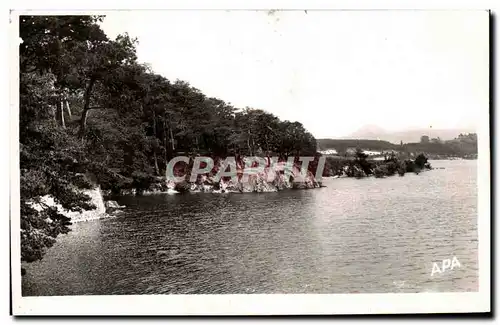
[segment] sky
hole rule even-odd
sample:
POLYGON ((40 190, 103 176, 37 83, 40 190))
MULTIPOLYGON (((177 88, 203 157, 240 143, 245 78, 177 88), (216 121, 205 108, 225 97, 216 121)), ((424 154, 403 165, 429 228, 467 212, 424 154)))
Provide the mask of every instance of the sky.
POLYGON ((121 33, 127 32, 139 41, 137 49, 139 61, 150 64, 154 71, 173 81, 177 79, 186 81, 209 97, 217 97, 238 107, 251 107, 266 110, 283 119, 300 121, 316 138, 346 136, 365 125, 376 125, 388 131, 431 127, 435 129, 462 128, 478 128, 477 111, 488 110, 489 66, 488 13, 484 11, 276 11, 173 10, 142 11, 109 11, 101 27, 112 38, 121 33))

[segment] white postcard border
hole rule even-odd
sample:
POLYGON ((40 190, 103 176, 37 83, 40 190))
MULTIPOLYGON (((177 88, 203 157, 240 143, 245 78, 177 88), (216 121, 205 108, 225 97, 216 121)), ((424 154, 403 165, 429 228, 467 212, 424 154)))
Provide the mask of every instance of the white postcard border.
MULTIPOLYGON (((304 295, 280 294, 258 295, 150 295, 35 297, 22 297, 21 292, 19 214, 19 161, 18 130, 19 81, 18 38, 19 14, 27 12, 17 11, 11 13, 9 52, 10 72, 10 110, 12 119, 10 123, 10 185, 12 296, 12 309, 14 315, 216 315, 345 314, 412 313, 486 312, 491 310, 490 302, 490 215, 490 175, 489 112, 487 106, 477 110, 480 119, 480 128, 478 132, 478 194, 479 292, 457 293, 380 294, 308 294, 304 295)), ((195 6, 192 1, 174 1, 172 8, 205 8, 204 3, 197 1, 195 6)), ((210 8, 248 8, 236 2, 219 1, 219 6, 211 4, 210 8)), ((386 5, 395 1, 380 1, 385 8, 419 8, 419 6, 406 6, 399 2, 396 6, 386 5)), ((304 3, 297 5, 297 1, 287 1, 288 5, 281 3, 280 8, 304 8, 304 3)), ((462 1, 456 1, 453 8, 477 8, 484 2, 478 1, 473 5, 461 6, 462 1)), ((50 7, 54 1, 41 3, 31 2, 30 8, 50 7)), ((340 1, 342 7, 358 8, 355 1, 340 1)), ((308 8, 325 8, 317 0, 307 4, 308 8)), ((83 8, 79 4, 64 3, 65 7, 83 8)), ((442 1, 425 2, 430 9, 429 3, 436 3, 438 7, 442 1)), ((44 10, 35 14, 46 14, 55 12, 44 10)), ((94 9, 99 7, 98 2, 90 2, 94 9)), ((132 9, 135 5, 127 6, 130 1, 124 1, 126 7, 132 9)), ((273 8, 268 5, 261 5, 256 8, 273 8)), ((339 8, 338 4, 327 6, 332 9, 339 8)), ((90 10, 80 10, 79 13, 88 13, 90 10)), ((60 15, 64 11, 56 11, 60 15)))

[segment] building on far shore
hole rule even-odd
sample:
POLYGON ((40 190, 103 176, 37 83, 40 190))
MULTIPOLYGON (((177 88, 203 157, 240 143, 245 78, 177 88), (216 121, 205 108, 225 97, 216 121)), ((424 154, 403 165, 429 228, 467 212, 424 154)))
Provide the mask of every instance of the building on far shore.
POLYGON ((327 150, 320 151, 318 152, 322 154, 323 155, 338 155, 338 154, 337 150, 333 149, 329 149, 327 150))
MULTIPOLYGON (((361 149, 363 153, 367 154, 369 156, 377 156, 382 155, 382 152, 378 151, 374 151, 365 149, 361 149)), ((357 149, 355 148, 349 148, 346 150, 346 154, 350 155, 354 155, 355 154, 357 149)))
POLYGON ((376 151, 367 150, 363 150, 363 153, 367 154, 369 156, 377 156, 382 154, 382 152, 376 151))

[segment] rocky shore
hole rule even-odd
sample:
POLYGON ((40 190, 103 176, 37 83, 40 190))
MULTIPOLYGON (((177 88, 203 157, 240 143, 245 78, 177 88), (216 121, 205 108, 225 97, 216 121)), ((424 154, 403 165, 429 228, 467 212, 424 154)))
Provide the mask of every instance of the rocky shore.
MULTIPOLYGON (((113 195, 145 195, 168 194, 197 193, 253 193, 276 192, 288 189, 311 189, 323 187, 321 183, 310 170, 302 171, 300 164, 288 165, 284 163, 279 163, 266 167, 259 173, 244 175, 244 169, 238 166, 237 177, 223 177, 218 179, 214 173, 200 174, 195 181, 191 182, 188 176, 183 181, 175 182, 164 177, 152 177, 141 184, 148 184, 148 187, 132 188, 122 188, 117 191, 103 190, 98 186, 91 190, 83 191, 91 198, 91 202, 97 209, 80 212, 66 211, 49 196, 41 198, 44 205, 56 207, 74 223, 111 217, 120 214, 124 206, 119 205, 116 201, 107 200, 103 198, 113 195)), ((342 165, 327 164, 329 168, 323 172, 323 176, 336 178, 345 177, 363 178, 372 176, 380 178, 397 174, 402 176, 409 171, 417 174, 426 169, 432 169, 425 156, 421 155, 414 160, 400 160, 393 155, 382 161, 367 160, 361 154, 356 160, 342 161, 342 165)))
POLYGON ((33 208, 39 211, 45 207, 56 207, 60 213, 71 219, 71 223, 76 223, 107 218, 117 215, 125 206, 121 206, 115 201, 106 201, 101 190, 98 186, 90 190, 85 190, 82 192, 90 197, 90 203, 96 207, 92 210, 83 210, 82 212, 65 210, 60 204, 56 203, 51 196, 47 196, 41 197, 40 203, 32 203, 33 208))
MULTIPOLYGON (((281 165, 277 165, 272 168, 267 167, 262 172, 252 175, 243 176, 243 171, 240 170, 237 177, 222 177, 219 181, 215 174, 205 175, 201 175, 193 183, 189 179, 179 182, 170 181, 165 177, 157 177, 148 188, 142 190, 136 189, 121 189, 118 195, 141 195, 164 194, 193 193, 250 193, 275 192, 288 189, 312 189, 322 187, 321 182, 317 180, 311 171, 307 171, 303 176, 299 167, 295 165, 291 169, 287 171, 285 166, 281 165)), ((112 195, 111 191, 105 191, 104 195, 112 195)))
POLYGON ((224 168, 222 160, 218 159, 211 171, 191 178, 192 165, 181 166, 173 171, 175 176, 182 179, 174 181, 170 178, 146 175, 136 175, 134 179, 125 184, 108 189, 103 190, 103 195, 141 195, 164 194, 193 193, 248 193, 275 192, 287 189, 311 189, 321 187, 321 183, 310 170, 302 171, 300 162, 291 163, 274 161, 268 158, 266 167, 257 171, 245 173, 244 157, 236 163, 236 170, 232 176, 218 176, 218 171, 224 168))

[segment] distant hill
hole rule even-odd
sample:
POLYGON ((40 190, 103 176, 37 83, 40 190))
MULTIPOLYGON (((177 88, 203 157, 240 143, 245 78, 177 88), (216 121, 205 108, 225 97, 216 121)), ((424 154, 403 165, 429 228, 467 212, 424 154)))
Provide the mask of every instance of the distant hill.
POLYGON ((392 151, 411 152, 416 153, 421 152, 434 155, 463 156, 477 154, 477 134, 466 134, 461 136, 457 135, 451 140, 422 143, 419 140, 411 143, 404 143, 404 145, 397 144, 382 140, 362 139, 317 139, 318 150, 323 150, 335 149, 341 156, 348 148, 357 148, 376 151, 392 151))
POLYGON ((349 148, 357 148, 357 147, 368 150, 383 151, 394 150, 398 150, 400 146, 387 141, 383 141, 366 139, 358 140, 360 139, 317 139, 317 143, 320 150, 334 149, 341 153, 345 152, 349 148))
POLYGON ((388 134, 387 131, 382 128, 375 125, 366 125, 344 138, 355 139, 362 139, 377 140, 382 137, 388 134))
POLYGON ((342 138, 347 139, 356 139, 379 140, 384 140, 396 144, 400 144, 401 140, 404 143, 413 143, 420 142, 421 136, 426 135, 430 138, 440 138, 442 141, 455 139, 459 134, 474 133, 476 130, 468 129, 434 129, 430 128, 426 129, 414 129, 405 131, 389 132, 375 125, 367 125, 347 136, 342 138))

